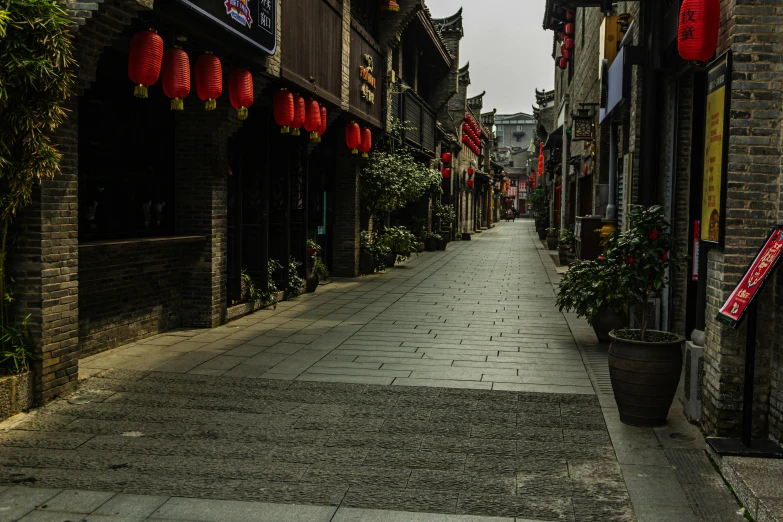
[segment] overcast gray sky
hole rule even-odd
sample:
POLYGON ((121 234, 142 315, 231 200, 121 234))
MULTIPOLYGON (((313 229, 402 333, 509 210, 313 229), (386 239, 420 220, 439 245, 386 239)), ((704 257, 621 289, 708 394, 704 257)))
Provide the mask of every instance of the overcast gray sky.
POLYGON ((442 18, 454 14, 462 5, 463 9, 463 25, 465 34, 460 47, 460 67, 470 60, 471 83, 468 95, 473 96, 485 91, 484 112, 496 107, 499 113, 531 112, 535 99, 534 89, 554 88, 554 63, 551 56, 553 32, 542 30, 545 0, 424 0, 434 18, 442 18))

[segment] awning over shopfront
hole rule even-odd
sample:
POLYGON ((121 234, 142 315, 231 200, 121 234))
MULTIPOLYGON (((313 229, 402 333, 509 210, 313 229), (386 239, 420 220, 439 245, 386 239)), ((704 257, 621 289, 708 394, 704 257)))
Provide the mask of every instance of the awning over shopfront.
POLYGON ((560 149, 562 146, 563 135, 562 137, 563 129, 562 125, 550 133, 544 145, 544 150, 551 150, 560 149))

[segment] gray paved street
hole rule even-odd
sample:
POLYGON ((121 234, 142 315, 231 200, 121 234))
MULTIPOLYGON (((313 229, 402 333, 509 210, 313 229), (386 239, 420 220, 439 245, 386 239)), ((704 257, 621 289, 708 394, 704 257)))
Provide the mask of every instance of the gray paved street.
MULTIPOLYGON (((556 270, 532 232, 532 223, 518 221, 453 245, 446 252, 426 253, 382 275, 333 282, 316 292, 212 330, 177 331, 126 346, 81 361, 84 376, 79 393, 9 423, 0 431, 0 520, 223 520, 367 522, 637 521, 633 507, 654 514, 663 505, 668 510, 664 518, 639 515, 638 521, 696 520, 670 465, 637 460, 639 452, 667 460, 653 430, 623 432, 604 396, 595 393, 573 332, 584 338, 585 327, 555 310, 552 283, 556 270), (644 496, 654 478, 662 498, 644 496)), ((680 448, 680 462, 707 462, 701 449, 680 448)))

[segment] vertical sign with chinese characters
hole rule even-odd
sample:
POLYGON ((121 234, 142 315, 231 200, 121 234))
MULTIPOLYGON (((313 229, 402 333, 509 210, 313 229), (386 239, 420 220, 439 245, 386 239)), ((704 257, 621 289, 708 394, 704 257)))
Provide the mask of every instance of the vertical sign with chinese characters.
POLYGON ((764 286, 768 278, 772 273, 783 254, 783 226, 779 225, 772 230, 763 246, 739 283, 719 312, 717 319, 718 320, 735 328, 739 326, 747 309, 752 301, 764 286))
POLYGON ((269 55, 273 55, 276 49, 277 21, 277 0, 177 0, 181 3, 245 41, 269 55))
POLYGON ((692 251, 693 249, 692 258, 691 277, 692 281, 698 281, 699 275, 699 257, 700 253, 699 249, 700 233, 700 221, 695 219, 694 223, 693 234, 692 251))
POLYGON ((730 95, 731 53, 726 53, 712 63, 709 67, 707 78, 707 103, 705 115, 704 169, 703 176, 701 228, 701 241, 713 244, 722 244, 725 231, 725 178, 728 138, 728 111, 730 95))

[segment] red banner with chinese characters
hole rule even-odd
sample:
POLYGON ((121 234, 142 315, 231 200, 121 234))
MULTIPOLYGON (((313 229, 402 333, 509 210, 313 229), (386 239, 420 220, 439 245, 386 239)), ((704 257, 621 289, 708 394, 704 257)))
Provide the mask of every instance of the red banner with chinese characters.
POLYGON ((737 328, 750 304, 764 286, 768 278, 774 270, 783 253, 783 225, 778 225, 770 234, 764 245, 738 285, 720 310, 717 319, 725 324, 737 328))

